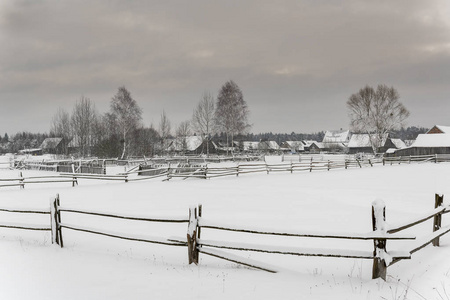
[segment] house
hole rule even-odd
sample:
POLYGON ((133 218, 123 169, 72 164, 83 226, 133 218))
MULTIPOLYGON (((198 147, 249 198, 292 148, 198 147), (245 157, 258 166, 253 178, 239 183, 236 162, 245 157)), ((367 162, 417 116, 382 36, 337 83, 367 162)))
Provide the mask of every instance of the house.
MULTIPOLYGON (((370 140, 370 136, 367 134, 353 134, 350 139, 348 146, 348 153, 352 154, 361 153, 373 153, 372 146, 370 140)), ((389 148, 397 149, 400 147, 404 147, 406 146, 401 140, 389 138, 387 132, 383 137, 381 144, 382 146, 377 149, 377 153, 382 153, 386 152, 389 148), (395 143, 392 141, 395 140, 395 143)))
POLYGON ((310 148, 313 143, 317 143, 317 141, 311 140, 302 140, 303 147, 305 152, 309 152, 310 150, 310 148))
POLYGON ((42 148, 42 153, 45 154, 64 154, 64 143, 63 138, 46 138, 42 143, 40 147, 41 150, 42 148))
POLYGON ((304 144, 300 141, 286 141, 280 144, 280 150, 287 152, 296 153, 305 151, 304 146, 304 144))
POLYGON ((169 145, 167 149, 168 151, 181 152, 185 154, 195 154, 197 155, 202 154, 213 153, 217 153, 217 145, 213 142, 209 140, 204 139, 200 136, 186 136, 188 137, 171 140, 169 145))
POLYGON ((312 153, 319 153, 325 151, 325 147, 323 143, 322 142, 318 142, 314 141, 310 144, 309 148, 309 152, 312 153))
POLYGON ((336 130, 326 131, 326 132, 322 141, 323 145, 323 148, 327 151, 331 151, 344 152, 346 149, 350 140, 351 136, 351 134, 349 130, 344 130, 340 129, 342 130, 336 130))
POLYGON ((244 141, 243 143, 242 141, 243 147, 243 151, 250 153, 254 153, 258 151, 259 147, 259 142, 251 141, 244 141))
POLYGON ((425 134, 449 134, 450 132, 450 126, 435 125, 425 134))
POLYGON ((419 134, 414 142, 411 146, 401 149, 397 150, 393 153, 390 153, 389 156, 407 156, 444 154, 450 154, 450 126, 442 126, 434 125, 427 133, 423 134, 419 134))
POLYGON ((276 152, 280 150, 280 147, 277 142, 274 141, 262 140, 259 142, 258 149, 259 151, 266 152, 276 152))

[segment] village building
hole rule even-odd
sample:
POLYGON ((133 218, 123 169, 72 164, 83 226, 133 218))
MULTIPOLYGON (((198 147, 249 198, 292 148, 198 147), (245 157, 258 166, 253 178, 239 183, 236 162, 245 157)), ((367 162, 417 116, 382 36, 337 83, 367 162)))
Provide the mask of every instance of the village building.
POLYGON ((300 141, 286 141, 282 143, 281 142, 280 149, 281 151, 286 152, 295 153, 304 152, 304 144, 300 141))
POLYGON ((425 155, 446 154, 450 154, 450 126, 434 125, 428 132, 424 134, 419 134, 416 139, 412 145, 403 149, 396 150, 395 152, 389 154, 388 156, 412 156, 425 155))
MULTIPOLYGON (((353 134, 350 139, 348 146, 348 154, 365 153, 373 153, 373 149, 370 140, 370 136, 367 134, 353 134)), ((384 134, 381 144, 382 146, 377 149, 376 153, 385 153, 389 149, 397 149, 400 147, 404 147, 406 146, 401 140, 389 138, 388 134, 384 134)))
POLYGON ((333 152, 345 152, 346 150, 351 137, 351 134, 349 130, 344 130, 340 129, 342 130, 334 130, 326 131, 326 132, 322 141, 323 145, 323 149, 326 151, 333 152))
POLYGON ((41 148, 43 154, 64 154, 64 142, 63 138, 46 138, 42 143, 40 147, 40 150, 41 148))
POLYGON ((197 155, 211 153, 209 154, 213 154, 217 153, 217 145, 213 142, 209 140, 204 139, 200 136, 187 136, 189 137, 175 139, 171 140, 167 149, 170 152, 176 152, 182 154, 193 154, 197 155))

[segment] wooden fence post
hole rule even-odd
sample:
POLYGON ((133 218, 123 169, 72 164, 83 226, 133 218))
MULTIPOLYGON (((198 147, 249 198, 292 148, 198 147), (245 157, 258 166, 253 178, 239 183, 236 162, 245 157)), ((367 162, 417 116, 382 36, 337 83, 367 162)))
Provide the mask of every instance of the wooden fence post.
POLYGON ((292 175, 293 172, 293 163, 291 160, 291 166, 290 171, 292 175))
POLYGON ((347 159, 345 159, 344 162, 345 169, 347 169, 348 168, 347 163, 347 159))
MULTIPOLYGON (((372 275, 372 279, 381 278, 386 281, 387 266, 386 263, 385 258, 387 254, 386 251, 386 239, 374 239, 374 254, 372 275)), ((379 199, 372 202, 372 219, 373 231, 378 231, 381 233, 386 233, 385 219, 386 221, 385 210, 385 202, 379 199)))
POLYGON ((238 163, 236 170, 236 177, 240 176, 239 175, 239 165, 238 163))
POLYGON ((312 172, 313 166, 313 159, 311 156, 310 167, 310 172, 312 172))
POLYGON ((52 243, 56 243, 56 244, 60 245, 61 249, 63 246, 63 241, 61 227, 61 213, 59 207, 60 207, 60 203, 59 194, 57 194, 55 198, 51 202, 51 223, 52 239, 52 243))
POLYGON ((438 156, 439 155, 435 154, 435 163, 439 162, 438 161, 438 156))
MULTIPOLYGON (((437 214, 439 215, 434 216, 433 225, 433 233, 441 228, 442 217, 442 214, 437 214)), ((435 194, 435 208, 437 208, 443 204, 443 195, 435 194)), ((439 246, 439 236, 432 241, 433 246, 439 246)))
POLYGON ((57 205, 56 204, 56 198, 51 198, 50 201, 50 214, 51 232, 51 236, 52 244, 59 244, 58 235, 57 221, 56 210, 57 205))
POLYGON ((330 169, 330 160, 328 160, 327 167, 327 171, 331 170, 330 169))
POLYGON ((198 260, 197 237, 198 220, 197 215, 197 208, 193 207, 190 207, 189 212, 189 219, 187 235, 188 253, 189 264, 193 263, 198 264, 198 260))
POLYGON ((21 171, 19 174, 20 178, 19 182, 21 190, 22 188, 23 190, 25 186, 24 179, 21 171))
MULTIPOLYGON (((202 217, 202 204, 199 204, 198 207, 198 219, 202 217)), ((197 231, 197 239, 200 239, 201 235, 201 227, 198 226, 197 231)))

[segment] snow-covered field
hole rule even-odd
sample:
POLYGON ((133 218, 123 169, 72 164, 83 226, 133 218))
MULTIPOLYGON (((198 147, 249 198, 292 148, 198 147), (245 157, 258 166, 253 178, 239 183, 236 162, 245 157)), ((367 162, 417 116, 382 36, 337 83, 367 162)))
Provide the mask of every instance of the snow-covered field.
MULTIPOLYGON (((371 279, 372 260, 288 256, 248 252, 235 254, 280 267, 284 271, 274 274, 256 270, 200 254, 199 265, 188 265, 187 248, 132 242, 63 229, 65 248, 50 244, 50 232, 37 232, 0 228, 0 299, 440 299, 450 300, 450 235, 441 238, 441 247, 428 246, 413 255, 411 260, 404 260, 388 268, 387 282, 371 279)), ((365 233, 371 231, 371 202, 380 197, 386 204, 386 216, 388 224, 396 224, 410 219, 434 208, 434 193, 439 192, 450 198, 450 163, 424 163, 420 164, 384 166, 378 165, 371 168, 293 173, 252 174, 204 180, 198 179, 162 181, 158 179, 134 182, 99 182, 80 179, 79 186, 72 188, 70 183, 28 185, 22 190, 17 187, 0 188, 0 208, 48 208, 50 198, 60 193, 61 206, 133 215, 166 216, 188 215, 189 206, 203 204, 203 217, 208 219, 233 224, 275 229, 365 233)), ((186 237, 187 224, 152 224, 62 213, 63 222, 138 235, 169 237, 186 237)), ((372 241, 355 241, 273 237, 221 232, 204 229, 201 238, 275 245, 334 249, 373 250, 372 241)), ((26 216, 0 212, 0 222, 13 222, 50 224, 48 215, 26 216)), ((419 237, 432 232, 432 221, 405 231, 419 237)), ((400 250, 411 241, 388 241, 387 250, 400 250)), ((17 176, 18 170, 0 170, 0 178, 17 176)), ((45 174, 50 172, 23 171, 23 175, 45 174)), ((450 225, 450 214, 443 216, 443 226, 450 225)), ((278 158, 271 158, 274 163, 278 158)))

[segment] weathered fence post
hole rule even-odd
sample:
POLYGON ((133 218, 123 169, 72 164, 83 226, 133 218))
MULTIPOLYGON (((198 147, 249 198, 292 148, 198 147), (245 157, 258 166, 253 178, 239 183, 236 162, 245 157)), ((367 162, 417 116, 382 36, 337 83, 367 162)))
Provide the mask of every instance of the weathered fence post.
POLYGON ((439 155, 435 154, 435 163, 439 162, 438 161, 438 156, 439 155))
POLYGON ((291 164, 290 171, 292 175, 293 172, 293 163, 291 160, 291 164))
MULTIPOLYGON (((202 216, 202 204, 199 204, 198 207, 198 218, 199 220, 202 216)), ((201 228, 199 225, 197 228, 197 239, 200 239, 201 235, 201 228)))
POLYGON ((239 163, 236 168, 236 177, 240 176, 239 175, 239 163))
POLYGON ((385 166, 385 157, 383 157, 382 160, 383 166, 385 166))
POLYGON ((328 160, 327 167, 327 171, 331 170, 330 169, 330 160, 328 160))
POLYGON ((52 239, 52 243, 56 243, 56 244, 60 245, 61 249, 63 246, 63 241, 61 227, 61 215, 59 207, 60 207, 60 203, 59 194, 57 194, 55 198, 51 200, 50 210, 51 212, 51 225, 52 239))
POLYGON ((20 188, 23 189, 24 189, 25 186, 24 179, 21 171, 19 174, 20 178, 19 180, 20 188))
MULTIPOLYGON (((433 225, 433 233, 441 228, 442 217, 442 214, 437 214, 439 215, 434 216, 433 225)), ((443 195, 435 194, 435 208, 437 208, 443 204, 443 195)), ((432 241, 433 246, 439 246, 439 236, 432 241)))
MULTIPOLYGON (((373 280, 380 277, 384 280, 386 280, 387 267, 385 259, 386 255, 386 239, 374 239, 374 255, 372 275, 373 280)), ((373 231, 378 231, 381 233, 386 233, 386 229, 385 222, 386 218, 385 213, 385 203, 380 199, 376 199, 372 204, 372 219, 373 231)))
POLYGON ((189 219, 187 235, 188 253, 189 264, 193 263, 198 264, 198 259, 197 238, 198 221, 197 214, 197 208, 193 207, 190 207, 189 212, 189 219))
POLYGON ((347 169, 348 168, 347 163, 347 159, 345 159, 344 162, 345 169, 347 169))
POLYGON ((313 159, 311 156, 310 167, 310 172, 312 172, 313 166, 313 159))
POLYGON ((208 178, 207 175, 208 170, 208 166, 206 163, 205 170, 204 178, 207 179, 208 178))

